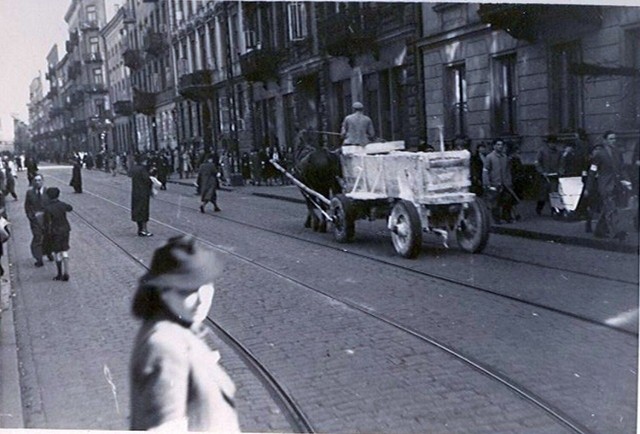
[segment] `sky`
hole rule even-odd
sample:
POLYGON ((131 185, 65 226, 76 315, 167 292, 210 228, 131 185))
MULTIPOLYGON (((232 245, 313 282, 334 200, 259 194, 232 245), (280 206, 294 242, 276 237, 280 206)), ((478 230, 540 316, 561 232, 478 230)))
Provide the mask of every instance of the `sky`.
MULTIPOLYGON (((0 0, 0 71, 0 140, 13 140, 13 126, 12 113, 23 121, 28 122, 29 84, 41 72, 43 80, 47 69, 46 56, 54 44, 58 44, 58 51, 60 58, 64 53, 64 42, 68 36, 68 29, 63 18, 72 0, 0 0)), ((117 1, 107 0, 107 17, 112 16, 117 1)), ((45 92, 49 89, 45 82, 45 92)))

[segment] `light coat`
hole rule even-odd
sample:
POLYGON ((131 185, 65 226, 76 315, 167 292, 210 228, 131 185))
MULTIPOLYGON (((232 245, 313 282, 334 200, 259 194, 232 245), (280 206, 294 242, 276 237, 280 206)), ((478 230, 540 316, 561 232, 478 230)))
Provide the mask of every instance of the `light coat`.
POLYGON ((493 151, 485 158, 483 170, 483 185, 486 187, 494 187, 498 188, 502 186, 512 187, 512 178, 510 164, 508 156, 505 153, 501 154, 495 151, 493 151))
POLYGON ((358 111, 345 117, 341 130, 341 134, 344 138, 343 145, 355 145, 364 146, 371 142, 375 135, 372 119, 358 111))
POLYGON ((156 427, 167 428, 172 426, 175 430, 208 431, 231 433, 240 432, 234 401, 235 385, 218 363, 219 353, 210 349, 201 338, 188 328, 174 321, 162 318, 145 320, 137 336, 130 364, 131 404, 131 430, 145 430, 156 427))

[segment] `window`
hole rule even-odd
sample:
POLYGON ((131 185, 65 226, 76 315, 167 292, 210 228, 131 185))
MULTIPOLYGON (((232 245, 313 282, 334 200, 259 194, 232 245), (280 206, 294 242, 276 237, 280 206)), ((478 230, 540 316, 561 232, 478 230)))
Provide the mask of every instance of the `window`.
POLYGON ((97 20, 96 6, 94 5, 88 5, 86 8, 86 19, 91 22, 97 20))
MULTIPOLYGON (((640 76, 626 78, 624 84, 622 97, 626 100, 623 106, 626 109, 623 111, 627 128, 633 129, 640 125, 640 76)), ((640 28, 636 28, 625 32, 626 60, 627 67, 635 68, 636 71, 640 71, 640 28)))
POLYGON ((493 107, 494 135, 498 136, 507 135, 513 135, 517 134, 517 96, 516 73, 516 54, 512 53, 504 56, 496 57, 493 63, 493 92, 492 99, 493 107))
POLYGON ((464 64, 456 64, 447 68, 446 74, 445 97, 446 103, 445 124, 446 132, 448 137, 454 137, 457 135, 466 135, 466 122, 467 102, 466 79, 466 70, 464 64))
POLYGON ((95 36, 89 38, 89 51, 92 55, 99 52, 99 38, 95 36))
POLYGON ((307 18, 305 4, 298 2, 295 2, 288 4, 288 18, 289 40, 293 41, 305 39, 307 36, 307 18))
POLYGON ((94 84, 96 84, 100 85, 104 83, 103 76, 103 72, 101 68, 95 68, 93 71, 93 80, 94 84))
POLYGON ((580 127, 579 123, 580 119, 580 84, 578 76, 569 73, 569 67, 571 63, 579 62, 579 45, 576 43, 568 43, 552 47, 551 51, 549 84, 551 108, 550 109, 550 128, 553 132, 560 133, 575 132, 580 127))
POLYGON ((102 117, 104 115, 105 111, 105 103, 104 99, 96 99, 94 102, 95 106, 94 107, 94 115, 98 117, 102 117))

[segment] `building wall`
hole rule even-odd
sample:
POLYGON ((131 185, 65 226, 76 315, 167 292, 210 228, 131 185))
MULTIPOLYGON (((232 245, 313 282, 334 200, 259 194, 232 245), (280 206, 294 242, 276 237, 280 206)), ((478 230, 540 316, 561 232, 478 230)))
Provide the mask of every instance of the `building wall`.
POLYGON ((453 140, 451 124, 447 125, 448 100, 446 94, 451 84, 447 75, 451 67, 459 64, 465 66, 467 106, 465 134, 475 143, 505 136, 494 125, 493 112, 498 85, 495 74, 501 55, 512 53, 516 56, 515 81, 517 104, 517 127, 513 142, 519 144, 525 158, 531 159, 547 134, 554 133, 569 141, 578 128, 586 130, 592 143, 598 140, 601 133, 608 129, 616 130, 621 138, 620 145, 628 149, 638 140, 639 116, 628 113, 632 104, 625 96, 632 86, 632 79, 614 75, 592 76, 574 76, 579 107, 575 129, 564 130, 557 125, 557 113, 553 108, 559 76, 550 68, 557 45, 577 41, 579 61, 604 66, 625 66, 630 62, 627 47, 633 35, 629 30, 640 27, 640 8, 601 7, 603 20, 594 31, 591 26, 570 24, 571 30, 560 29, 555 24, 552 29, 540 31, 538 40, 531 42, 513 37, 502 30, 493 30, 489 24, 481 23, 476 4, 451 4, 444 6, 424 3, 422 18, 425 31, 418 45, 421 53, 428 143, 437 144, 439 140, 439 128, 444 127, 444 140, 453 140))

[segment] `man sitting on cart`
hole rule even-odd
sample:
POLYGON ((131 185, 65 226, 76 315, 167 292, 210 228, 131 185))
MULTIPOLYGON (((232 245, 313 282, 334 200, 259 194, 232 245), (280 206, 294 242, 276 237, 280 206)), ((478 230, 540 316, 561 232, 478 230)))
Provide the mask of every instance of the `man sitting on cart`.
POLYGON ((346 116, 342 124, 341 131, 341 135, 343 138, 343 146, 364 146, 373 141, 375 135, 373 123, 370 117, 369 117, 363 113, 363 104, 359 102, 354 102, 352 107, 354 111, 352 114, 346 116))

